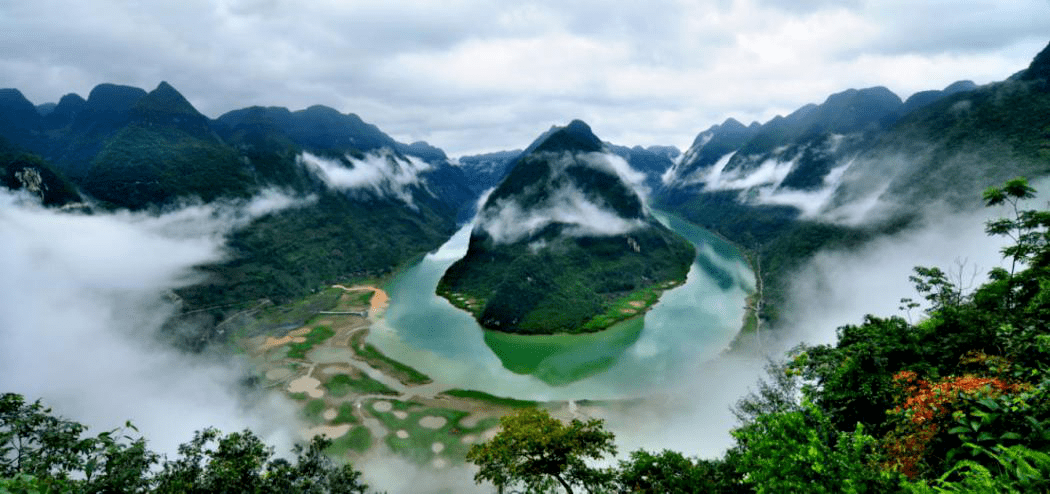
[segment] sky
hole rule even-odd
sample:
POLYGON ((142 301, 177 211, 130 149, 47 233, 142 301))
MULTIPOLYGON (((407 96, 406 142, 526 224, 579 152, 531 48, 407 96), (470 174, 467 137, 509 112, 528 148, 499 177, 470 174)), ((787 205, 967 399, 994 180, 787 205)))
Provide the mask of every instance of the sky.
POLYGON ((369 0, 217 0, 140 1, 0 0, 0 87, 18 88, 35 104, 54 102, 71 91, 86 97, 93 86, 107 81, 150 89, 167 80, 209 118, 250 105, 284 106, 296 111, 317 103, 357 114, 402 142, 425 140, 453 156, 524 147, 547 128, 579 118, 588 122, 601 139, 623 145, 674 145, 685 149, 699 132, 727 118, 764 121, 847 88, 883 85, 904 98, 919 90, 938 89, 963 78, 982 84, 1001 80, 1024 68, 1050 40, 1050 0, 974 0, 940 1, 888 0, 621 0, 617 1, 369 0))

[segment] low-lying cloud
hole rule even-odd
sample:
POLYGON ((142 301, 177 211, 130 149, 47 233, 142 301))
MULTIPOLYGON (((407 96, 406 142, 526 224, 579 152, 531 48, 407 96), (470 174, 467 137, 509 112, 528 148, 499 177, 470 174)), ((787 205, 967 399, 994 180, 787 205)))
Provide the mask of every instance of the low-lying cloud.
POLYGON ((171 454, 179 443, 190 440, 194 431, 212 425, 228 431, 249 427, 286 450, 295 421, 293 413, 267 398, 248 409, 238 382, 245 374, 242 362, 183 354, 159 342, 156 335, 176 309, 167 296, 171 289, 192 284, 201 278, 191 267, 222 260, 224 237, 231 229, 270 211, 296 205, 299 201, 271 191, 249 202, 189 206, 160 215, 128 212, 72 215, 38 207, 30 197, 0 190, 0 296, 0 391, 21 393, 31 400, 39 398, 62 415, 89 425, 94 433, 118 427, 130 419, 148 440, 151 449, 171 454))
POLYGON ((617 176, 640 197, 644 198, 644 175, 630 167, 628 163, 618 156, 606 153, 589 153, 582 155, 565 155, 547 157, 553 170, 547 181, 529 186, 535 189, 525 191, 518 196, 496 199, 494 203, 486 201, 476 220, 475 229, 486 233, 498 244, 513 243, 526 238, 552 224, 566 225, 561 234, 572 237, 589 236, 612 236, 624 234, 645 226, 645 221, 621 217, 598 198, 591 197, 566 178, 564 170, 570 166, 583 164, 617 176), (534 188, 548 188, 549 192, 537 204, 521 204, 520 197, 531 197, 538 191, 534 188))
POLYGON ((420 175, 433 167, 417 157, 397 155, 386 149, 364 155, 362 159, 347 155, 342 160, 320 157, 307 152, 301 153, 298 158, 299 163, 323 180, 328 186, 337 189, 356 191, 368 191, 378 196, 396 198, 414 208, 413 189, 423 186, 420 175))

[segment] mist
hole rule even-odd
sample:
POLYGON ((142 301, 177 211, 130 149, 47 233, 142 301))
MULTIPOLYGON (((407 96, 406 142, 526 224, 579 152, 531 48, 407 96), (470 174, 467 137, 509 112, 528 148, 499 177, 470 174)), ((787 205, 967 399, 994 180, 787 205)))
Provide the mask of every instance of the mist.
MULTIPOLYGON (((924 317, 923 307, 908 312, 900 308, 901 297, 925 302, 908 279, 915 266, 939 267, 968 292, 985 282, 990 269, 1007 265, 999 251, 1007 243, 1002 237, 990 237, 984 231, 985 221, 1009 214, 1005 209, 997 208, 963 211, 934 207, 909 230, 870 242, 853 251, 824 249, 792 275, 787 300, 780 311, 783 315, 776 328, 766 328, 749 351, 724 354, 695 366, 679 387, 649 398, 641 405, 590 409, 589 414, 607 419, 608 428, 615 433, 622 457, 639 447, 654 451, 669 449, 706 458, 720 457, 734 442, 729 431, 739 425, 730 408, 753 389, 765 374, 764 365, 771 360, 782 360, 786 351, 799 344, 835 344, 839 327, 849 324, 861 324, 867 314, 883 317, 899 316, 916 323, 924 317)), ((1045 204, 1050 195, 1045 192, 1025 206, 1031 208, 1045 204)), ((1050 191, 1050 181, 1033 184, 1039 191, 1050 191)))
POLYGON ((324 181, 329 187, 346 190, 369 191, 381 197, 390 197, 395 198, 414 208, 412 189, 422 185, 420 174, 431 169, 431 165, 416 157, 395 155, 390 150, 381 150, 367 155, 361 159, 348 155, 344 157, 349 166, 339 160, 320 157, 307 152, 302 153, 297 157, 298 162, 324 181))
POLYGON ((201 280, 193 266, 222 260, 224 236, 232 229, 269 212, 302 203, 272 190, 249 201, 184 206, 159 215, 131 212, 74 214, 41 208, 32 197, 0 191, 0 304, 0 390, 19 393, 29 400, 40 399, 59 415, 88 425, 92 434, 120 427, 129 419, 149 442, 150 449, 171 455, 179 444, 191 440, 194 431, 213 425, 228 432, 250 427, 283 452, 290 446, 295 428, 294 412, 278 400, 262 397, 248 401, 238 381, 246 375, 243 362, 181 353, 156 338, 163 322, 175 312, 169 290, 201 280))
MULTIPOLYGON (((644 205, 648 190, 644 187, 645 175, 635 170, 622 158, 610 153, 590 153, 575 155, 567 154, 546 157, 553 170, 547 183, 532 185, 550 190, 537 204, 521 204, 518 197, 501 198, 489 203, 488 198, 491 192, 486 192, 482 198, 483 206, 476 218, 475 228, 486 233, 498 244, 513 243, 525 238, 551 224, 568 225, 561 233, 569 237, 592 236, 612 236, 624 234, 645 226, 645 221, 623 218, 605 204, 590 197, 568 180, 562 180, 564 170, 571 166, 585 165, 616 176, 639 197, 644 205)), ((532 195, 527 190, 523 197, 532 195)))

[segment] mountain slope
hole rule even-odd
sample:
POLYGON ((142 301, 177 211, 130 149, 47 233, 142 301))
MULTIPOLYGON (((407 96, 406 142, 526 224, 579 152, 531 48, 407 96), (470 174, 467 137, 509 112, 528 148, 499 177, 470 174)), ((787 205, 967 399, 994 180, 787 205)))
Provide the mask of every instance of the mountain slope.
POLYGON ((1050 95, 1047 82, 1048 46, 1018 78, 978 87, 964 80, 942 90, 918 93, 901 104, 882 89, 839 92, 821 105, 807 105, 787 117, 774 118, 745 142, 709 155, 723 154, 716 162, 698 160, 718 132, 702 132, 678 168, 669 172, 656 203, 716 232, 750 250, 766 289, 764 315, 773 319, 791 272, 820 249, 835 247, 852 248, 881 235, 907 227, 933 204, 945 203, 956 209, 978 208, 981 191, 1020 174, 1032 178, 1050 174, 1050 95))
POLYGON ((458 306, 472 312, 484 327, 500 331, 531 334, 572 333, 601 330, 617 321, 639 313, 657 300, 661 291, 684 280, 695 254, 693 246, 653 219, 632 184, 640 184, 645 175, 632 171, 624 160, 611 154, 585 123, 576 121, 543 135, 519 160, 501 184, 490 194, 478 217, 466 256, 446 270, 437 292, 458 306))

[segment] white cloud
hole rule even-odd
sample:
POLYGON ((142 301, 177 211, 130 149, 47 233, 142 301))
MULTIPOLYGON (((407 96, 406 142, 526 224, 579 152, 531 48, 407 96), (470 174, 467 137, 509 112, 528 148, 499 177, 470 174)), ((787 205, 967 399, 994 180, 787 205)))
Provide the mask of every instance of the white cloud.
POLYGON ((139 213, 99 214, 68 214, 33 206, 23 199, 0 190, 0 304, 0 390, 20 393, 32 400, 39 398, 64 416, 90 425, 95 433, 121 426, 130 419, 149 440, 151 449, 172 454, 179 443, 190 440, 194 431, 211 425, 230 431, 248 427, 287 448, 291 437, 283 428, 294 429, 294 415, 278 404, 264 401, 265 406, 245 409, 238 383, 245 370, 235 358, 220 360, 183 354, 156 340, 162 324, 174 309, 166 295, 169 290, 198 280, 190 266, 219 260, 222 255, 222 236, 241 221, 264 212, 263 202, 274 203, 274 196, 251 204, 191 207, 156 216, 139 213))
POLYGON ((588 153, 581 155, 563 154, 543 157, 551 166, 552 172, 546 181, 528 186, 534 188, 548 188, 549 192, 540 203, 532 204, 520 204, 521 197, 530 197, 536 190, 529 189, 514 197, 498 199, 491 203, 487 199, 490 192, 485 194, 485 201, 476 221, 475 228, 484 231, 497 243, 513 243, 529 236, 552 224, 560 224, 568 226, 561 233, 571 236, 610 236, 623 234, 644 226, 645 221, 623 218, 608 207, 585 194, 573 184, 564 179, 564 169, 573 165, 586 165, 620 177, 621 181, 637 193, 645 178, 644 174, 634 170, 620 157, 607 153, 588 153))
POLYGON ((998 81, 1025 67, 1048 40, 1050 7, 1044 0, 937 2, 780 2, 745 0, 706 3, 678 0, 643 2, 559 2, 544 0, 512 4, 484 0, 420 1, 293 2, 286 0, 190 1, 164 4, 138 4, 108 0, 90 3, 47 0, 6 5, 0 24, 0 87, 18 87, 36 103, 54 101, 69 91, 84 95, 99 82, 117 82, 149 88, 166 79, 209 116, 254 104, 302 108, 319 103, 356 113, 403 141, 426 140, 453 153, 519 148, 553 123, 576 117, 587 120, 604 139, 621 144, 674 144, 685 148, 698 131, 731 116, 743 121, 765 120, 850 87, 885 85, 904 97, 918 90, 940 88, 959 79, 998 81))
POLYGON ((605 207, 594 202, 573 186, 565 185, 553 191, 547 199, 541 204, 524 207, 512 199, 499 199, 485 207, 477 220, 476 228, 483 230, 497 243, 513 243, 529 236, 552 224, 561 224, 569 226, 562 233, 571 236, 610 236, 623 234, 644 226, 644 221, 624 219, 605 207))
POLYGON ((347 190, 368 190, 379 196, 396 198, 414 208, 413 188, 421 186, 420 174, 431 169, 431 165, 416 157, 411 156, 405 157, 393 154, 390 150, 381 150, 376 152, 367 154, 362 160, 349 155, 344 157, 349 166, 338 160, 320 157, 307 152, 302 152, 298 158, 298 162, 314 173, 330 187, 347 190))

